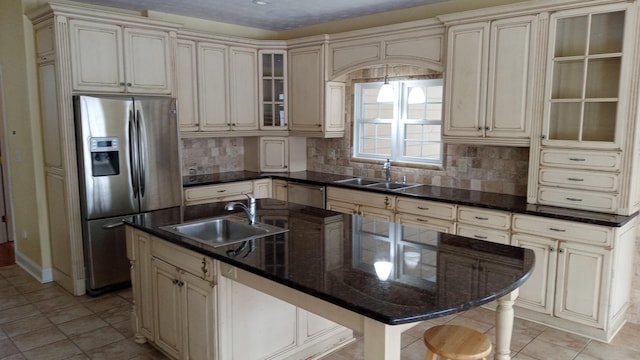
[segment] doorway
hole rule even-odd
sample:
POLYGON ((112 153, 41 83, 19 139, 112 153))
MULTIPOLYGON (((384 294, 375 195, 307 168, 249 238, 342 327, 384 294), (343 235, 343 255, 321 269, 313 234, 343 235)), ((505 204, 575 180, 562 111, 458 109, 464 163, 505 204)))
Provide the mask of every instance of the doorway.
POLYGON ((3 70, 0 64, 0 260, 4 262, 9 261, 14 261, 15 256, 13 246, 13 239, 8 235, 12 233, 10 230, 11 226, 10 222, 11 216, 9 202, 10 204, 10 197, 7 160, 6 131, 5 112, 4 103, 3 70))

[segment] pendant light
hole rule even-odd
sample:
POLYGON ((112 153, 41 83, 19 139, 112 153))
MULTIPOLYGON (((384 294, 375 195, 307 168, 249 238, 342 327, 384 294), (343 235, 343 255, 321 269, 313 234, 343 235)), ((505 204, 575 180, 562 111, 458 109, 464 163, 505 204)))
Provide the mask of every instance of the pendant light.
POLYGON ((426 102, 426 99, 425 94, 422 88, 420 87, 412 87, 410 91, 409 90, 408 103, 411 104, 421 104, 426 102))
POLYGON ((380 89, 377 99, 377 102, 394 102, 395 98, 395 91, 394 87, 390 84, 389 85, 388 76, 388 65, 386 65, 384 81, 384 83, 380 89))

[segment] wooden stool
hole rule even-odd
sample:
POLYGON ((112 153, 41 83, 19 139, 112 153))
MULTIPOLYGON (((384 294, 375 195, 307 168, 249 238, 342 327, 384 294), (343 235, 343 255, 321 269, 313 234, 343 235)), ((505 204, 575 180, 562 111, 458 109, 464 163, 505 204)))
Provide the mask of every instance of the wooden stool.
POLYGON ((487 336, 475 330, 466 327, 454 325, 439 325, 427 329, 424 333, 424 341, 427 348, 427 353, 426 360, 435 360, 438 355, 441 359, 454 360, 485 360, 492 350, 491 342, 487 336))

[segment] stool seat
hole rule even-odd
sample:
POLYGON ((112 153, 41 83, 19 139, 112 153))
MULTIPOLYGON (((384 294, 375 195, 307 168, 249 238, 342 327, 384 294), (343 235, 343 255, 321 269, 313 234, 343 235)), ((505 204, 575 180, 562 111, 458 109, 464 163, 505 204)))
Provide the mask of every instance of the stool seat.
POLYGON ((427 329, 424 333, 424 341, 427 348, 427 360, 435 360, 437 354, 441 359, 456 360, 483 360, 490 354, 492 347, 490 340, 487 336, 477 331, 463 326, 453 325, 439 325, 427 329))

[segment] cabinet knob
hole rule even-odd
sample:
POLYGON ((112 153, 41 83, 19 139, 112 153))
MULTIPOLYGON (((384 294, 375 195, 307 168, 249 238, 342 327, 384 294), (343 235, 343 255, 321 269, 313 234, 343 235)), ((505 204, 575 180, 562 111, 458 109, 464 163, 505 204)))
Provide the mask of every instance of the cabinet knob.
POLYGON ((491 129, 487 126, 486 125, 485 130, 489 130, 491 129))
POLYGON ((177 279, 173 279, 175 280, 172 280, 172 282, 174 285, 178 285, 179 281, 177 279))
POLYGON ((125 86, 125 83, 124 82, 120 82, 119 85, 121 86, 125 86))
POLYGON ((482 127, 479 127, 476 129, 481 130, 482 130, 482 127))
POLYGON ((553 252, 556 250, 552 247, 549 247, 549 252, 553 252))
POLYGON ((544 139, 542 140, 546 139, 546 136, 545 135, 541 135, 541 139, 544 139))
POLYGON ((127 83, 128 88, 129 87, 132 86, 132 83, 127 83))
POLYGON ((564 253, 564 249, 563 248, 559 248, 558 251, 560 253, 564 253))

